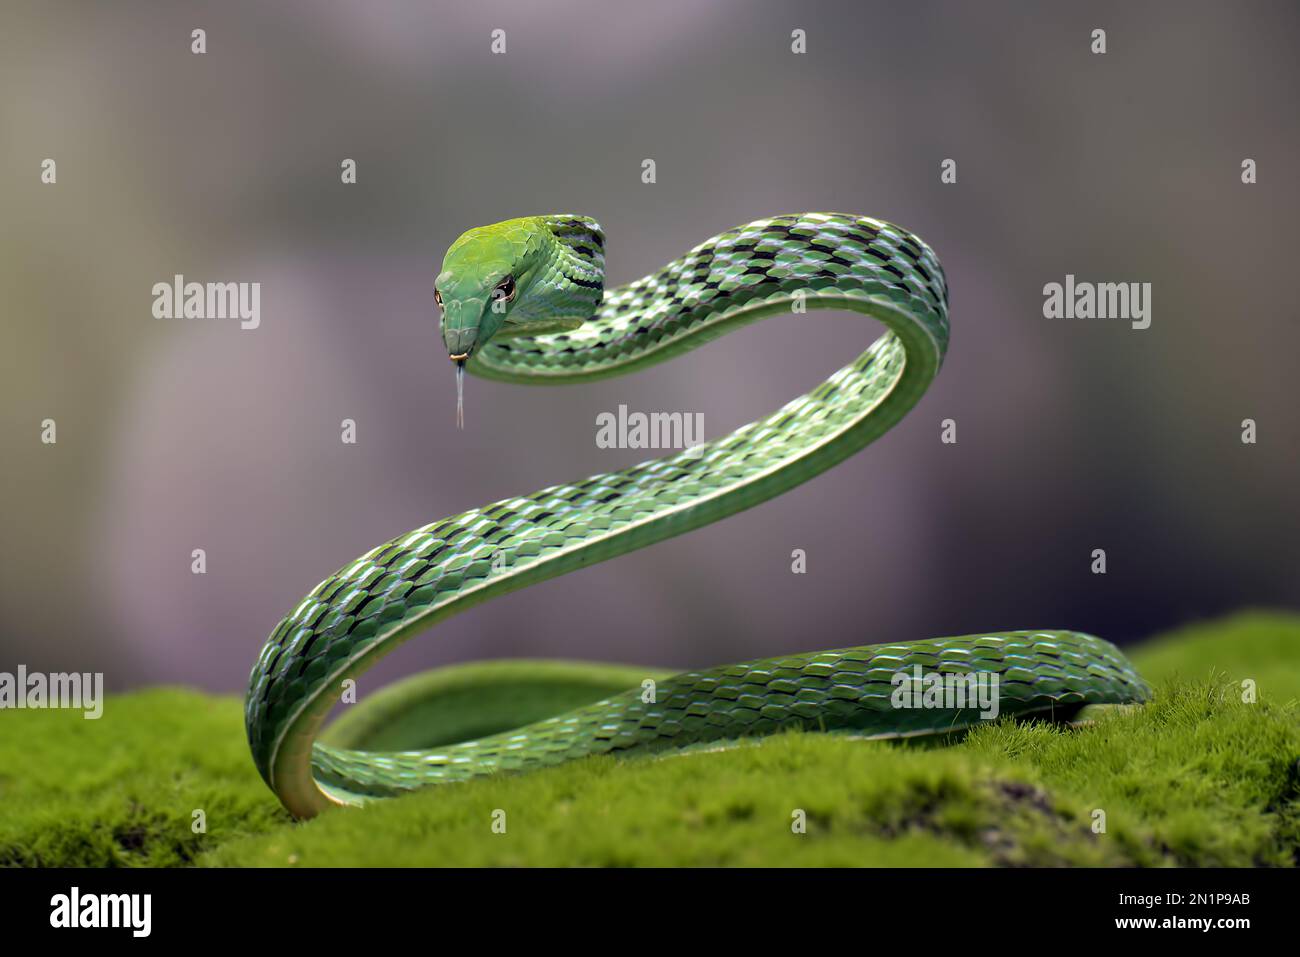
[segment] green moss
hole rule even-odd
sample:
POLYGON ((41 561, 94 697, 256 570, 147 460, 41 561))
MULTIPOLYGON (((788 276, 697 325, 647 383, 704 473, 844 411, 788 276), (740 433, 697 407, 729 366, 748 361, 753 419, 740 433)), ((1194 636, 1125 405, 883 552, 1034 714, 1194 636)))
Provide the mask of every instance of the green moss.
POLYGON ((1 719, 5 733, 0 739, 0 865, 57 866, 180 865, 194 862, 202 853, 223 841, 282 825, 285 819, 252 767, 243 733, 241 704, 235 699, 168 688, 110 697, 99 720, 86 720, 78 710, 7 711, 1 719), (207 833, 194 831, 194 810, 204 811, 207 833))
POLYGON ((959 738, 867 743, 830 735, 788 734, 735 750, 640 761, 590 759, 525 775, 497 777, 424 792, 359 810, 332 812, 304 824, 291 823, 253 770, 243 734, 240 702, 175 690, 155 690, 111 698, 100 721, 86 721, 77 712, 29 711, 6 713, 0 761, 0 863, 14 865, 508 865, 1172 865, 1295 865, 1300 853, 1300 615, 1250 613, 1165 635, 1134 651, 1132 658, 1157 691, 1154 703, 1077 730, 1041 723, 997 723, 959 738), (1258 701, 1242 701, 1246 678, 1257 682, 1258 701), (196 808, 206 812, 206 834, 191 829, 196 808), (493 813, 505 811, 506 834, 493 833, 493 813), (795 811, 803 811, 806 833, 792 832, 795 811), (1094 833, 1097 811, 1105 814, 1105 833, 1094 833))

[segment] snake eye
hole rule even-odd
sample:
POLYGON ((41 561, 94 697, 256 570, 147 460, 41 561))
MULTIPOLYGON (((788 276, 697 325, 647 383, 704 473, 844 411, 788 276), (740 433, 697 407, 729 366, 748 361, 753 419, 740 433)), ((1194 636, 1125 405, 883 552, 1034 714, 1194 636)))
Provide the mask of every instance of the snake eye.
POLYGON ((434 297, 437 304, 441 309, 443 305, 443 301, 439 290, 435 287, 434 293, 434 297))
POLYGON ((507 275, 493 290, 490 298, 494 301, 510 301, 514 299, 517 291, 515 281, 513 276, 507 275))

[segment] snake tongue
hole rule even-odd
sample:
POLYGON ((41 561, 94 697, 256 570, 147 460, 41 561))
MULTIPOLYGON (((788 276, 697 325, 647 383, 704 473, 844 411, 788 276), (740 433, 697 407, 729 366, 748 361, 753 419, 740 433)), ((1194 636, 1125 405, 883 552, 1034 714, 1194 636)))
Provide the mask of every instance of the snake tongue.
POLYGON ((457 426, 460 430, 464 428, 463 400, 464 390, 464 374, 465 358, 455 359, 456 367, 457 411, 457 426))

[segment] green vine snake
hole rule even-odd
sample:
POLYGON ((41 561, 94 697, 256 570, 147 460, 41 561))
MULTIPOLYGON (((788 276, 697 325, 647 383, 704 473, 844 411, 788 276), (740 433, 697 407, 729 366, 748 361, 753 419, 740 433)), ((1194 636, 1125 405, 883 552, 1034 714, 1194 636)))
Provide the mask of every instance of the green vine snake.
POLYGON ((351 680, 408 638, 482 601, 697 529, 778 495, 843 461, 892 427, 917 402, 940 368, 948 343, 947 284, 940 263, 926 243, 895 225, 862 216, 810 212, 761 219, 711 238, 655 273, 609 291, 604 288, 604 234, 595 220, 573 214, 527 217, 467 231, 450 247, 434 286, 443 342, 458 371, 511 384, 574 384, 645 369, 766 316, 828 308, 859 313, 881 322, 887 331, 852 363, 774 413, 700 447, 489 505, 429 524, 381 545, 322 582, 275 628, 252 670, 245 721, 254 763, 286 808, 296 816, 502 771, 523 771, 593 754, 638 755, 727 746, 791 727, 885 738, 952 731, 981 720, 971 701, 939 697, 932 707, 900 707, 895 691, 922 673, 995 678, 1000 714, 1078 715, 1084 708, 1142 702, 1150 691, 1123 654, 1102 639, 1071 631, 1013 631, 809 652, 673 675, 620 666, 552 662, 485 664, 430 672, 369 697, 322 733, 321 726, 351 680))

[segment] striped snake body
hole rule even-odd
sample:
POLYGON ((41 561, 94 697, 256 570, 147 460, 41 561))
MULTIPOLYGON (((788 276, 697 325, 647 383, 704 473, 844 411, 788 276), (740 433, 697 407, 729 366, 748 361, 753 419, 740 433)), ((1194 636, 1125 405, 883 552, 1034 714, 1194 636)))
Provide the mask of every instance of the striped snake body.
POLYGON ((1142 702, 1149 690, 1122 654, 1102 639, 1070 631, 1017 631, 871 645, 752 661, 670 676, 614 666, 547 663, 477 666, 433 672, 376 695, 317 738, 344 685, 406 639, 479 602, 707 525, 780 494, 837 464, 889 429, 916 403, 940 368, 948 342, 947 285, 938 259, 920 239, 895 225, 857 215, 809 213, 766 218, 717 235, 653 274, 613 290, 604 290, 604 235, 595 220, 569 215, 528 217, 468 231, 450 247, 435 286, 444 343, 459 371, 502 382, 570 384, 645 369, 765 316, 825 308, 858 312, 882 322, 887 331, 852 363, 776 412, 695 449, 486 506, 435 522, 381 545, 319 584, 272 632, 251 673, 245 721, 256 767, 286 807, 297 816, 496 772, 526 770, 593 754, 638 755, 724 745, 792 727, 886 738, 944 732, 976 724, 981 714, 972 705, 899 708, 899 674, 995 675, 1000 714, 1076 714, 1082 707, 1142 702), (478 726, 464 717, 480 705, 487 715, 478 726), (546 701, 565 705, 561 714, 545 714, 546 701))

